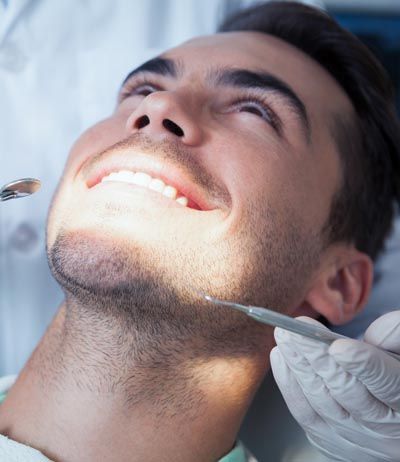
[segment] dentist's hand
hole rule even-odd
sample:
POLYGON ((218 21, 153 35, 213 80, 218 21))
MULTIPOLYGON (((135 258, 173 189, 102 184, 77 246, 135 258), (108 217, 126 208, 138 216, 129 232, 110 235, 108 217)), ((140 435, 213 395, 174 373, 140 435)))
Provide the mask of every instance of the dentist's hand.
MULTIPOLYGON (((274 329, 277 346, 271 351, 271 364, 274 376, 291 413, 305 431, 310 442, 331 460, 354 462, 400 461, 400 362, 371 345, 400 353, 400 311, 393 311, 383 316, 370 325, 365 335, 365 343, 357 340, 337 340, 330 346, 278 328, 274 329)), ((309 318, 301 317, 305 321, 321 324, 309 318)))

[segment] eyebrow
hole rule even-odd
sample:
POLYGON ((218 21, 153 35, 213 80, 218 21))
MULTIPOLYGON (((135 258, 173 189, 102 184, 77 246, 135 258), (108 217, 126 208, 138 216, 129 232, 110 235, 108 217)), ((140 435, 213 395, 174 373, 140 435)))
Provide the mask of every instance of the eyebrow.
POLYGON ((176 78, 178 74, 178 66, 176 62, 168 58, 156 57, 144 63, 129 73, 122 83, 121 87, 123 87, 127 81, 137 74, 146 72, 155 74, 165 76, 176 78))
POLYGON ((308 143, 310 139, 310 124, 305 104, 290 86, 282 80, 274 75, 265 72, 251 71, 244 69, 224 69, 210 72, 209 79, 219 85, 224 85, 247 89, 256 89, 268 92, 278 93, 286 102, 288 107, 297 117, 300 121, 308 143))
MULTIPOLYGON (((207 80, 210 84, 236 87, 237 88, 261 90, 267 92, 273 92, 284 98, 289 109, 296 115, 300 122, 307 141, 310 141, 311 132, 308 114, 304 103, 291 87, 285 82, 276 76, 267 72, 242 69, 220 69, 216 68, 208 72, 207 80)), ((176 78, 181 73, 177 62, 171 59, 160 57, 156 57, 146 62, 129 73, 122 83, 121 88, 135 75, 146 72, 168 77, 176 78)))

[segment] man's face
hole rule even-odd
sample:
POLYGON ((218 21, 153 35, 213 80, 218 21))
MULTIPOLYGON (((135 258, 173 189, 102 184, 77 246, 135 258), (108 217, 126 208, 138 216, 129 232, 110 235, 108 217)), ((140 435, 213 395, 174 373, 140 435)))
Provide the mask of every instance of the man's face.
POLYGON ((280 40, 258 33, 240 32, 197 38, 169 51, 132 74, 124 84, 115 113, 83 134, 73 147, 49 215, 48 246, 56 276, 62 283, 116 294, 150 278, 154 287, 157 281, 190 298, 193 288, 225 298, 264 304, 289 312, 301 303, 318 265, 322 247, 321 230, 327 221, 333 196, 340 184, 339 159, 329 129, 333 113, 349 113, 352 107, 341 89, 324 70, 301 52, 280 40))

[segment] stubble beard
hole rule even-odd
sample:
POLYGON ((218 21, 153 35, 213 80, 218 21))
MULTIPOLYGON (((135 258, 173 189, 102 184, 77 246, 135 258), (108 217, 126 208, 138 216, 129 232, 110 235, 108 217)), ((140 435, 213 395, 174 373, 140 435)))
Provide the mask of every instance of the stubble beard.
POLYGON ((230 250, 239 254, 226 266, 236 266, 231 263, 237 260, 238 274, 226 267, 226 275, 222 264, 218 277, 224 281, 224 287, 213 288, 213 280, 207 280, 207 275, 213 276, 212 266, 218 264, 213 259, 213 250, 197 259, 203 267, 197 271, 194 263, 203 249, 177 249, 177 254, 147 249, 134 242, 118 242, 94 232, 61 230, 48 253, 49 264, 54 276, 63 288, 70 306, 76 306, 91 319, 91 314, 96 313, 97 319, 105 319, 114 325, 116 331, 135 333, 136 338, 158 339, 164 343, 181 341, 187 347, 193 339, 203 340, 204 356, 254 352, 258 346, 254 335, 250 335, 243 341, 245 333, 255 333, 255 323, 241 314, 227 308, 212 305, 201 297, 195 290, 206 292, 218 297, 253 304, 259 304, 284 312, 301 290, 316 264, 320 250, 317 239, 300 237, 295 227, 289 226, 285 238, 275 239, 267 232, 251 240, 244 234, 229 244, 230 250))
MULTIPOLYGON (((221 255, 229 256, 229 262, 217 257, 212 248, 184 249, 177 248, 173 256, 162 249, 150 250, 133 241, 123 243, 97 232, 69 230, 68 225, 61 227, 53 244, 48 250, 48 261, 53 274, 64 290, 66 297, 66 317, 63 336, 64 354, 61 358, 76 368, 76 376, 80 376, 80 386, 93 391, 122 392, 129 405, 160 400, 159 389, 169 390, 164 401, 181 408, 185 402, 193 404, 189 383, 195 381, 192 365, 205 364, 214 359, 240 360, 264 353, 266 362, 268 351, 263 351, 261 345, 265 345, 266 332, 271 338, 271 331, 238 312, 210 304, 193 291, 193 287, 217 297, 266 306, 283 312, 302 288, 318 259, 319 249, 318 240, 310 236, 304 237, 292 223, 296 223, 296 217, 290 210, 279 219, 275 213, 259 210, 254 204, 246 207, 248 215, 242 219, 249 224, 236 237, 221 244, 221 255), (211 275, 217 275, 220 282, 217 286, 211 275), (187 401, 178 397, 187 395, 187 401), (263 223, 270 223, 264 229, 263 223)), ((167 145, 162 155, 181 161, 190 159, 178 150, 167 151, 167 145)), ((207 186, 211 183, 206 175, 200 182, 207 186)), ((201 167, 193 167, 193 172, 201 176, 201 167)), ((223 196, 221 188, 212 188, 223 196)), ((202 398, 197 394, 196 401, 202 398)))
MULTIPOLYGON (((140 403, 163 403, 154 409, 160 418, 177 411, 194 418, 203 398, 199 391, 194 392, 198 379, 191 366, 208 363, 214 359, 241 360, 263 354, 267 363, 266 335, 270 338, 273 331, 236 312, 222 307, 212 306, 193 292, 193 271, 188 280, 186 273, 179 281, 170 277, 161 262, 166 256, 149 253, 137 245, 119 245, 108 238, 99 236, 94 237, 81 232, 60 231, 54 244, 48 251, 49 263, 54 276, 61 285, 66 295, 65 350, 64 358, 72 364, 82 364, 86 377, 80 379, 80 386, 96 393, 105 391, 122 394, 129 409, 140 403)), ((307 251, 304 241, 292 235, 278 246, 267 234, 260 237, 253 249, 247 249, 250 259, 246 266, 246 276, 240 282, 227 279, 226 298, 234 298, 246 303, 257 303, 284 311, 292 295, 299 290, 317 258, 317 250, 310 240, 307 251), (270 256, 259 262, 263 269, 256 268, 257 262, 250 263, 255 255, 266 255, 270 256), (297 276, 300 263, 302 268, 301 277, 297 276), (265 281, 269 282, 266 292, 265 281)), ((210 291, 214 295, 211 284, 206 285, 197 288, 210 291)), ((181 258, 191 259, 186 255, 181 258)))

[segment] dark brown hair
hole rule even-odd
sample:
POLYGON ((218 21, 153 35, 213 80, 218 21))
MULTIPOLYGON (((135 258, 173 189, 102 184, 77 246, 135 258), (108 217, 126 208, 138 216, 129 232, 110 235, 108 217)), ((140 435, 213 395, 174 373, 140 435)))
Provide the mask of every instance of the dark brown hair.
POLYGON ((349 97, 355 110, 356 117, 338 114, 330 121, 331 131, 341 157, 342 169, 342 183, 332 202, 329 220, 324 230, 329 242, 348 242, 375 259, 383 247, 384 241, 391 229, 396 208, 396 203, 400 203, 400 125, 395 112, 392 84, 384 69, 368 49, 353 35, 341 27, 326 13, 318 9, 295 2, 277 2, 273 1, 240 11, 229 18, 220 26, 219 32, 240 31, 255 31, 275 36, 294 46, 312 58, 331 74, 349 97))

